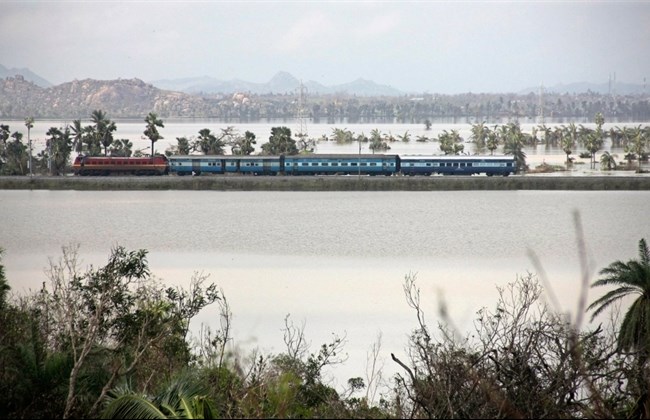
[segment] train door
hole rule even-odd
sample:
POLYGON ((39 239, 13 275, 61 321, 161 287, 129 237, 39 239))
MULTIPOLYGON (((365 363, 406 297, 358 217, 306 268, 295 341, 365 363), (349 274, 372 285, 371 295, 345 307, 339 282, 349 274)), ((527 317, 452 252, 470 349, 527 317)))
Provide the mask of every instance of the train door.
POLYGON ((192 173, 196 175, 200 175, 201 173, 201 159, 193 159, 192 162, 192 173))
POLYGON ((273 161, 269 159, 263 159, 262 162, 262 173, 266 175, 274 173, 273 165, 273 161))

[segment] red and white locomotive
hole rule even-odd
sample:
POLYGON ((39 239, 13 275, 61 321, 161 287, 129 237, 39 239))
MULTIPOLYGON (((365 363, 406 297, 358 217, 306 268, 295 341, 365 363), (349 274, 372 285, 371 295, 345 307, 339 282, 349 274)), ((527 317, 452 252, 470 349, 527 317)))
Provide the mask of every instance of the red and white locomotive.
POLYGON ((81 155, 76 157, 73 163, 73 170, 75 175, 105 176, 112 175, 167 175, 169 172, 169 165, 168 158, 163 155, 158 155, 151 157, 117 157, 85 156, 81 155))

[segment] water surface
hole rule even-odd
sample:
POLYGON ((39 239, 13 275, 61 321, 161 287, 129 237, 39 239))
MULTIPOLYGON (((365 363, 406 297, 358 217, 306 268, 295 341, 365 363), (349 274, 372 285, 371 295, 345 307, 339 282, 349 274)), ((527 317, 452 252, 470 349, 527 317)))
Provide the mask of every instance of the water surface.
MULTIPOLYGON (((647 217, 650 191, 487 191, 384 192, 71 191, 26 191, 4 190, 0 192, 0 209, 3 219, 0 236, 6 274, 14 293, 37 289, 46 279, 44 272, 50 258, 56 261, 61 255, 61 246, 78 242, 83 265, 105 263, 112 247, 119 244, 129 249, 147 249, 150 269, 166 283, 186 287, 193 274, 201 271, 222 288, 234 312, 234 342, 243 349, 258 347, 273 353, 283 352, 282 331, 287 314, 297 325, 303 324, 314 351, 334 335, 346 336, 350 360, 332 373, 341 384, 350 376, 364 376, 367 353, 379 334, 383 336, 382 356, 389 370, 394 368, 389 353, 403 354, 409 332, 417 326, 414 312, 407 306, 402 289, 406 275, 416 275, 428 323, 436 326, 440 300, 445 302, 458 328, 468 330, 479 308, 496 303, 497 289, 529 272, 538 272, 529 255, 531 250, 539 259, 562 311, 575 315, 581 279, 574 214, 579 213, 592 274, 617 259, 636 258, 639 238, 650 239, 650 224, 647 217)), ((207 309, 196 318, 195 330, 203 323, 217 329, 217 311, 207 309)))

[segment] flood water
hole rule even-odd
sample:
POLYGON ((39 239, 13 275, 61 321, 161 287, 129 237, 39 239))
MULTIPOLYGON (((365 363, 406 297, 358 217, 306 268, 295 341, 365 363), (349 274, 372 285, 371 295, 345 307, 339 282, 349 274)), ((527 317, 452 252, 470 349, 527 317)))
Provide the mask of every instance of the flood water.
MULTIPOLYGON (((5 249, 2 262, 14 294, 38 289, 44 281, 48 258, 59 259, 62 245, 79 244, 82 264, 104 265, 112 247, 119 244, 130 250, 147 249, 151 273, 169 285, 188 286, 194 272, 203 272, 224 291, 233 312, 233 339, 242 353, 254 348, 276 354, 285 351, 282 332, 285 316, 304 328, 313 352, 335 335, 346 338, 347 363, 332 370, 333 380, 342 385, 347 378, 365 375, 367 354, 381 333, 382 357, 388 373, 395 368, 389 353, 405 356, 408 335, 417 325, 415 314, 406 302, 402 288, 407 274, 416 276, 428 325, 436 327, 440 300, 445 302, 457 327, 468 332, 479 308, 496 304, 497 290, 529 272, 538 273, 529 253, 537 255, 560 306, 558 310, 575 315, 581 282, 574 214, 579 213, 593 281, 598 270, 617 260, 637 258, 640 238, 650 239, 650 191, 447 191, 425 192, 241 192, 201 191, 26 191, 4 190, 0 192, 0 247, 5 249)), ((203 324, 218 329, 217 308, 204 310, 193 322, 194 332, 203 324)), ((590 290, 589 301, 603 292, 590 290)))

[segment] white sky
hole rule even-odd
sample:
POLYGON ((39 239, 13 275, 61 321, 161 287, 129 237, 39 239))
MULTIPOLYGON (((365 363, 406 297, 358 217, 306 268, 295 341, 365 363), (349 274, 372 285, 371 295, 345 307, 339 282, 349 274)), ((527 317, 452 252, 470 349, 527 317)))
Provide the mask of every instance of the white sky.
POLYGON ((311 80, 327 85, 343 84, 361 78, 408 92, 451 93, 474 92, 511 92, 525 88, 579 82, 606 83, 611 75, 620 83, 643 84, 646 77, 650 78, 650 1, 579 1, 575 0, 555 1, 289 1, 60 1, 0 0, 0 64, 10 68, 27 68, 54 84, 89 78, 99 79, 138 78, 148 82, 160 79, 208 76, 221 80, 238 79, 261 83, 269 81, 278 71, 286 71, 305 82, 311 80))

